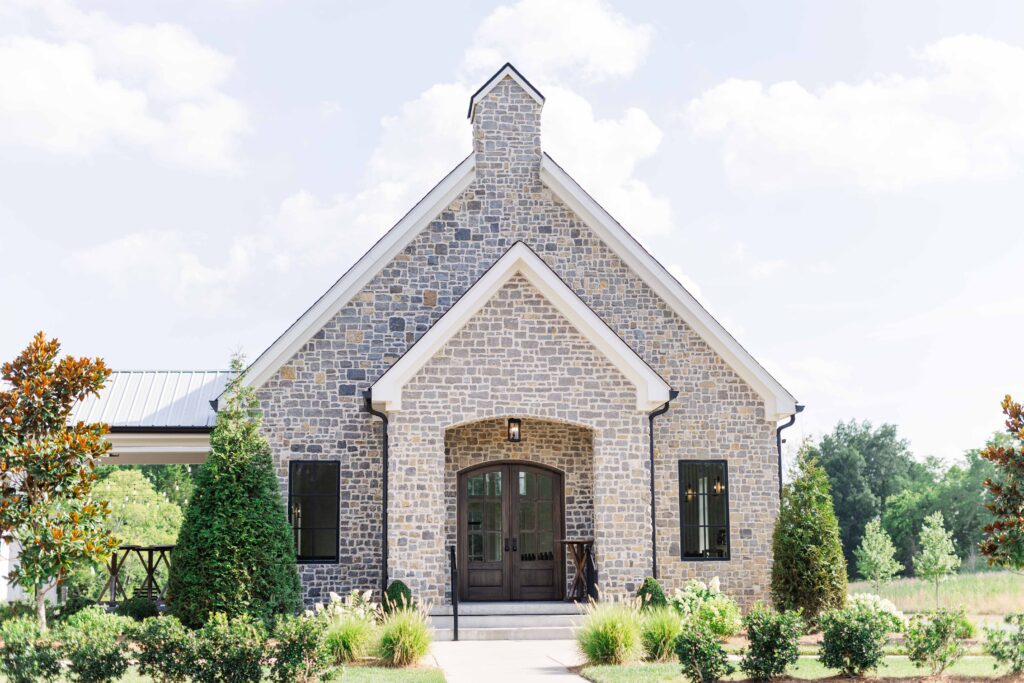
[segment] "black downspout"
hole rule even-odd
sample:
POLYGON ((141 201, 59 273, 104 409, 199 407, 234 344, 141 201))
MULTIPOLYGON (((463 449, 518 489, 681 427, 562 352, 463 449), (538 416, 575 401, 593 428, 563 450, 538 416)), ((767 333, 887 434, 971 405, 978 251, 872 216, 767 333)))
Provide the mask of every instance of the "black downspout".
POLYGON ((668 411, 670 402, 678 396, 678 390, 670 390, 668 401, 660 407, 648 414, 649 424, 650 468, 651 523, 652 527, 652 578, 658 579, 657 546, 656 496, 655 489, 655 458, 654 419, 668 411))
POLYGON ((796 416, 804 410, 805 406, 797 404, 795 407, 795 413, 790 417, 789 421, 782 425, 777 427, 776 434, 778 458, 778 476, 779 494, 780 506, 783 493, 783 469, 782 446, 783 440, 781 434, 782 431, 792 426, 795 422, 796 416))
POLYGON ((389 421, 386 413, 375 410, 372 403, 372 390, 367 390, 364 394, 366 411, 372 415, 378 417, 382 420, 382 497, 381 536, 381 593, 382 599, 386 592, 388 581, 388 494, 389 472, 389 421))

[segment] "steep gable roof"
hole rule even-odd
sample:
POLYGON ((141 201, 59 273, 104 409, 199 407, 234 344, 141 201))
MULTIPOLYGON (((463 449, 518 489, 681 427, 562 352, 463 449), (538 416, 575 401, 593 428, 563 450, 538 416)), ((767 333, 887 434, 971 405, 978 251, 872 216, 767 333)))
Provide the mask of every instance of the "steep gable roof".
POLYGON ((538 104, 543 105, 545 98, 511 63, 506 63, 486 82, 472 95, 467 116, 472 121, 477 103, 484 99, 498 83, 508 76, 517 82, 523 90, 533 98, 538 104))
POLYGON ((451 308, 394 364, 372 386, 371 392, 375 406, 386 411, 401 411, 403 388, 435 354, 479 312, 505 284, 516 275, 521 275, 531 284, 599 351, 636 387, 636 408, 647 413, 669 401, 670 386, 591 309, 576 294, 538 255, 523 242, 517 242, 481 276, 451 308))

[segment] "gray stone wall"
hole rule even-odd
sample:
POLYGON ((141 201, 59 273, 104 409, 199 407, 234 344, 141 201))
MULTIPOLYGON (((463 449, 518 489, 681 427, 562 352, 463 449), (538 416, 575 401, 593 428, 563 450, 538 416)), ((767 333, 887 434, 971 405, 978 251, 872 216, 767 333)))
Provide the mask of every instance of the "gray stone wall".
MULTIPOLYGON (((771 531, 778 505, 773 423, 764 419, 763 403, 754 391, 571 211, 540 182, 540 108, 510 79, 504 80, 477 106, 472 133, 478 178, 261 389, 266 432, 275 450, 283 485, 289 458, 339 459, 342 463, 341 563, 301 568, 308 600, 319 599, 326 591, 376 587, 378 580, 380 497, 380 423, 362 411, 361 394, 517 240, 527 242, 606 323, 681 393, 669 412, 657 420, 658 555, 662 580, 671 588, 691 578, 721 577, 725 589, 748 603, 767 597, 771 531), (680 560, 676 461, 682 458, 726 458, 730 463, 731 562, 687 562, 680 560)), ((443 529, 424 529, 419 537, 391 537, 392 544, 434 555, 413 561, 411 552, 398 552, 411 563, 392 562, 392 574, 439 576, 444 567, 443 529)), ((441 520, 445 514, 441 459, 435 460, 436 481, 403 491, 391 510, 402 515, 403 505, 427 506, 423 520, 441 520)), ((603 465, 622 469, 632 486, 603 489, 595 476, 595 511, 622 498, 636 502, 646 489, 629 471, 638 465, 631 458, 603 465)), ((599 552, 600 571, 639 579, 651 570, 624 558, 599 552)), ((636 415, 638 425, 629 429, 646 454, 646 419, 636 415)), ((547 410, 534 413, 517 406, 503 406, 508 413, 558 419, 547 410)), ((640 528, 635 513, 629 512, 620 524, 640 528)), ((591 390, 584 384, 558 395, 585 394, 591 390)), ((392 428, 393 438, 418 438, 415 434, 392 428)), ((393 458, 392 470, 401 482, 403 463, 393 458)), ((443 452, 443 436, 436 432, 431 447, 443 452)), ((647 544, 648 534, 636 532, 637 543, 647 544)), ((603 441, 595 431, 595 459, 603 441)), ((458 422, 449 415, 439 429, 458 422)), ((499 416, 495 411, 474 418, 499 416)))

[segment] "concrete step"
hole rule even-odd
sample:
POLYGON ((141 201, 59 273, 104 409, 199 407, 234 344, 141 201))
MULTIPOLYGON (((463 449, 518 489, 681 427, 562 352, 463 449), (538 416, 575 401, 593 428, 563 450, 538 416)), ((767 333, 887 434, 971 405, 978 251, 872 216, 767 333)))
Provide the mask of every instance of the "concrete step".
MULTIPOLYGON (((576 603, 558 602, 479 602, 463 603, 459 604, 459 640, 559 640, 572 639, 582 618, 582 607, 576 603)), ((435 630, 435 639, 441 641, 453 640, 452 605, 440 605, 431 610, 431 623, 435 630)))
MULTIPOLYGON (((534 626, 553 627, 570 627, 578 625, 583 616, 576 614, 558 614, 536 615, 524 614, 502 615, 468 615, 462 614, 460 609, 459 622, 460 630, 467 628, 517 628, 534 626)), ((432 615, 430 619, 432 624, 435 628, 451 628, 453 623, 453 617, 444 615, 432 615)))
MULTIPOLYGON (((463 628, 460 618, 459 641, 500 640, 572 640, 575 636, 575 628, 570 626, 555 626, 551 627, 543 626, 503 628, 463 628)), ((453 641, 453 630, 449 628, 439 628, 434 631, 434 639, 438 641, 453 641)))
MULTIPOLYGON (((525 615, 574 615, 581 614, 584 608, 576 603, 560 601, 539 601, 537 602, 460 602, 459 607, 460 620, 462 616, 525 615)), ((437 605, 430 610, 430 614, 436 616, 450 616, 452 612, 452 605, 437 605)))

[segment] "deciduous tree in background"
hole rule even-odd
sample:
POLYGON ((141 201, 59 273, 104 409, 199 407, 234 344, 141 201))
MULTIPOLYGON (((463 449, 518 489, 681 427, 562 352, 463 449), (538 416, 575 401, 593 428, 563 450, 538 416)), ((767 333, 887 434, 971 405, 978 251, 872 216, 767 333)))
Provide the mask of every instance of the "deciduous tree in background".
POLYGON ((1024 569, 1024 409, 1008 395, 1002 401, 1003 412, 1006 416, 1006 427, 1015 445, 992 444, 981 453, 982 457, 994 464, 997 473, 983 484, 993 498, 987 507, 995 519, 984 527, 985 537, 980 546, 981 552, 987 557, 990 564, 1017 570, 1024 569))
POLYGON ((93 498, 96 460, 109 450, 106 424, 67 424, 74 405, 93 393, 98 394, 110 372, 102 360, 67 357, 57 360, 61 344, 40 332, 15 360, 0 367, 0 376, 10 387, 0 393, 0 539, 19 548, 19 562, 8 579, 34 595, 40 628, 46 629, 45 596, 54 586, 61 584, 77 565, 102 562, 118 544, 118 539, 105 528, 110 506, 93 498))
POLYGON ((855 551, 858 571, 863 578, 872 582, 876 593, 880 591, 882 585, 888 582, 905 567, 895 559, 895 548, 890 537, 882 527, 880 520, 876 518, 867 524, 861 544, 855 551))
POLYGON ((952 538, 952 534, 945 529, 942 512, 936 512, 927 517, 922 528, 919 545, 921 549, 919 554, 914 557, 914 571, 916 576, 934 584, 936 609, 939 607, 939 583, 955 572, 960 565, 960 559, 956 554, 952 538))

